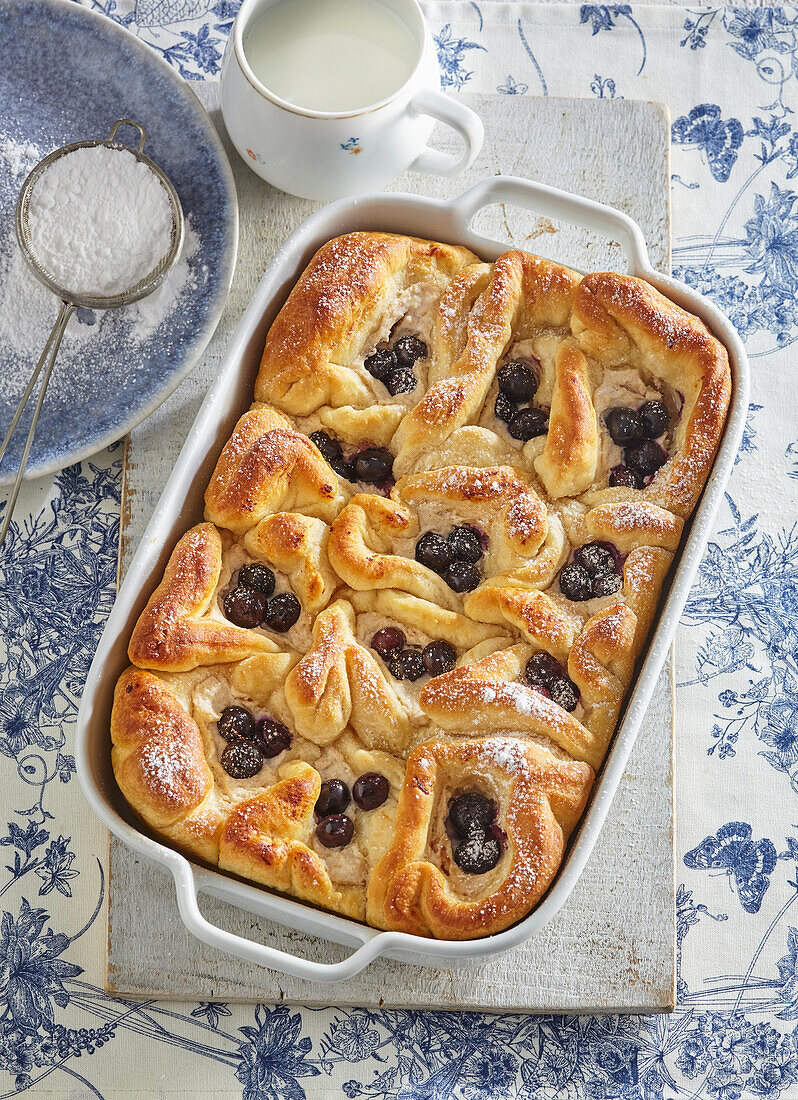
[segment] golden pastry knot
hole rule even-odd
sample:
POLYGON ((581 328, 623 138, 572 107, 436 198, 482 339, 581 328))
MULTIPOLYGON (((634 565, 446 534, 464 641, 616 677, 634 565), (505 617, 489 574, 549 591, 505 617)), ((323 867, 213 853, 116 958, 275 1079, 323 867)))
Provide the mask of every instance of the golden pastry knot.
MULTIPOLYGON (((268 333, 255 389, 256 400, 270 402, 298 419, 311 418, 313 427, 329 429, 344 442, 356 444, 366 440, 386 447, 406 411, 426 390, 428 369, 437 356, 440 302, 451 281, 463 267, 479 262, 467 249, 386 234, 352 233, 323 245, 302 275, 268 333), (423 341, 426 353, 411 366, 400 350, 399 361, 381 368, 375 361, 365 364, 376 351, 390 351, 403 336, 423 341), (415 375, 415 385, 409 375, 390 383, 389 376, 403 369, 415 375)), ((440 353, 447 354, 446 337, 440 353)))
POLYGON ((414 749, 408 760, 406 777, 400 797, 393 845, 371 874, 368 890, 367 917, 377 927, 451 939, 467 939, 497 932, 515 922, 541 899, 557 871, 569 836, 586 803, 595 773, 580 762, 560 760, 539 745, 514 738, 493 737, 452 742, 428 742, 414 749), (474 793, 490 806, 491 820, 484 825, 484 838, 473 834, 458 838, 452 811, 453 797, 464 791, 474 793), (479 850, 480 839, 484 849, 493 848, 489 869, 474 874, 474 852, 463 852, 461 845, 479 850))

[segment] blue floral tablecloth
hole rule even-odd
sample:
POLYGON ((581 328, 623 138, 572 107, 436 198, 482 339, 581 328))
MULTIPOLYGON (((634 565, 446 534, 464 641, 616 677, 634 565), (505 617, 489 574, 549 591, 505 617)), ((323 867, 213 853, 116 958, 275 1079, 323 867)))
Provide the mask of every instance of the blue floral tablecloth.
MULTIPOLYGON (((71 748, 76 707, 95 645, 114 596, 123 449, 118 445, 46 481, 29 484, 0 563, 0 745, 4 815, 0 819, 0 1098, 23 1092, 41 1097, 237 1097, 270 1100, 333 1097, 413 1100, 527 1100, 674 1100, 798 1097, 798 529, 795 525, 798 478, 798 367, 798 71, 798 10, 460 3, 427 5, 446 87, 507 94, 652 98, 667 101, 672 114, 674 267, 678 275, 714 299, 730 314, 748 344, 753 370, 753 398, 746 435, 718 525, 685 612, 679 638, 677 792, 679 1009, 670 1017, 545 1017, 374 1011, 124 1001, 103 992, 106 839, 79 794, 71 748)), ((92 5, 138 34, 190 80, 215 79, 237 4, 231 0, 93 0, 92 5)))

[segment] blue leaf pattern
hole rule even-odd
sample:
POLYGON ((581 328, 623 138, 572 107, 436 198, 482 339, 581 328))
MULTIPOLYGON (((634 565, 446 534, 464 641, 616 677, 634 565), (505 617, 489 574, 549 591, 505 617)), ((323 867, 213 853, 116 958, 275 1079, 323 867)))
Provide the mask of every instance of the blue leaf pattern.
MULTIPOLYGON (((0 760, 7 797, 0 835, 0 1094, 113 1096, 116 1067, 149 1054, 173 1059, 187 1095, 197 1089, 253 1100, 319 1100, 337 1096, 381 1100, 786 1100, 798 1097, 798 817, 798 527, 794 525, 798 455, 791 345, 798 337, 798 15, 787 8, 650 9, 624 4, 513 8, 503 24, 489 5, 462 0, 432 25, 443 84, 447 90, 669 99, 673 122, 675 273, 719 303, 737 325, 753 359, 754 390, 734 477, 683 616, 679 647, 681 700, 703 701, 679 751, 692 752, 698 790, 713 792, 708 806, 693 807, 679 847, 683 879, 676 892, 677 1010, 672 1016, 578 1017, 348 1009, 306 1010, 205 1001, 189 1005, 114 999, 80 969, 79 940, 90 931, 99 954, 105 881, 84 840, 71 739, 80 691, 114 596, 121 492, 121 447, 57 474, 44 504, 17 517, 0 561, 0 760), (683 72, 691 96, 661 74, 683 72), (749 793, 763 786, 772 793, 765 805, 749 793)), ((91 6, 138 34, 187 80, 216 77, 239 0, 91 0, 91 6)))

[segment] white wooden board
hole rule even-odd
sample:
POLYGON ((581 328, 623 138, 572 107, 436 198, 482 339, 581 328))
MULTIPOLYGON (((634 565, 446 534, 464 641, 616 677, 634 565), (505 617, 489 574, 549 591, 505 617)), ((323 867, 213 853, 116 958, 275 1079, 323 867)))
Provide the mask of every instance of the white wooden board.
MULTIPOLYGON (((669 1011, 674 1005, 674 894, 672 766, 672 667, 662 675, 643 729, 597 847, 567 905, 537 937, 513 951, 465 969, 425 968, 381 959, 356 978, 333 987, 317 986, 252 966, 211 949, 189 935, 180 922, 171 879, 133 856, 115 837, 110 840, 109 911, 107 989, 117 993, 178 998, 398 1007, 554 1012, 669 1011)), ((668 117, 664 105, 631 101, 600 101, 464 95, 486 122, 486 143, 480 158, 467 175, 454 181, 408 174, 394 188, 450 198, 483 177, 497 173, 527 176, 616 205, 639 220, 656 267, 669 269, 668 117)), ((267 263, 292 229, 318 205, 273 191, 231 154, 242 209, 239 261, 229 305, 202 363, 157 412, 133 432, 128 442, 119 569, 123 573, 237 323, 267 263)), ((623 269, 619 249, 609 243, 512 207, 496 206, 476 221, 483 234, 588 269, 623 269)), ((207 897, 202 907, 210 919, 235 932, 308 957, 334 962, 348 950, 265 921, 207 897)), ((211 108, 215 87, 200 89, 211 108)), ((446 148, 446 134, 437 132, 436 143, 446 148)))

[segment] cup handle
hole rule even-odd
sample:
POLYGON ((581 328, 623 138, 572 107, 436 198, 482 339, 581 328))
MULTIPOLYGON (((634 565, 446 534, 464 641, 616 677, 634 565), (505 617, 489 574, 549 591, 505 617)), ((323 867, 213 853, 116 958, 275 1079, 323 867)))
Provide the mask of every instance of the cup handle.
POLYGON ((478 115, 469 108, 436 89, 425 89, 416 94, 410 102, 408 110, 413 115, 426 114, 457 131, 463 139, 464 149, 459 156, 446 153, 427 147, 409 166, 411 170, 447 176, 456 176, 471 166, 479 153, 484 139, 484 127, 478 115))

